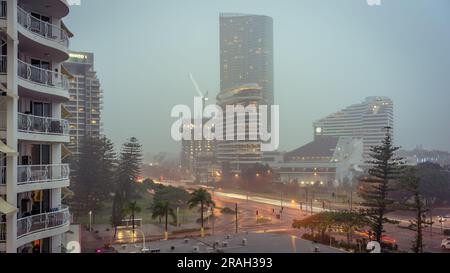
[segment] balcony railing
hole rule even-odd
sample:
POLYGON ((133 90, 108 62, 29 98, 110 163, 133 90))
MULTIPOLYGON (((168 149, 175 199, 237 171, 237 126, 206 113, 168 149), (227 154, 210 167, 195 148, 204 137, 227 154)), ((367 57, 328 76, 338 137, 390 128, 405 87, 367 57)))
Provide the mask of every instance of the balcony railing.
POLYGON ((70 169, 68 164, 56 164, 52 165, 34 165, 18 166, 18 185, 31 184, 43 183, 50 182, 56 182, 65 180, 69 179, 70 169))
POLYGON ((6 121, 7 116, 7 112, 2 110, 1 112, 0 110, 0 130, 6 130, 7 128, 7 119, 6 121))
POLYGON ((1 166, 0 169, 0 185, 6 185, 6 166, 1 166))
POLYGON ((70 224, 70 213, 68 207, 62 206, 61 208, 55 209, 51 212, 36 215, 32 215, 27 217, 21 218, 17 220, 17 236, 18 238, 35 233, 53 229, 65 226, 70 224))
POLYGON ((7 72, 7 56, 5 55, 0 55, 0 74, 6 74, 7 72))
POLYGON ((53 87, 65 90, 69 90, 69 81, 66 75, 49 70, 43 69, 39 67, 34 66, 20 60, 18 62, 18 76, 23 79, 29 81, 33 83, 42 85, 50 87, 53 87))
POLYGON ((5 242, 6 240, 6 223, 2 222, 0 222, 0 242, 5 242))
POLYGON ((69 38, 68 34, 65 30, 60 27, 44 21, 37 18, 33 16, 29 13, 20 7, 18 7, 18 23, 26 29, 33 33, 34 33, 46 39, 54 41, 59 43, 68 48, 69 46, 69 38))
POLYGON ((27 115, 19 112, 18 117, 18 130, 22 132, 41 134, 56 135, 66 136, 69 135, 69 124, 68 120, 59 119, 55 119, 50 117, 44 117, 31 115, 27 115))

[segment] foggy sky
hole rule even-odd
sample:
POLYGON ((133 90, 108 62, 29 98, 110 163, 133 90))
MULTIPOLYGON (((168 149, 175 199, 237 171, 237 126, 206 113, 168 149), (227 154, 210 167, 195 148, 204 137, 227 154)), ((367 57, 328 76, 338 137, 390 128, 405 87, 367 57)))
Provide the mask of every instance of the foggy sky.
POLYGON ((369 7, 365 0, 286 0, 282 1, 262 0, 132 0, 128 1, 110 0, 82 0, 82 6, 73 6, 66 23, 76 36, 71 40, 71 49, 94 52, 97 70, 104 92, 103 131, 118 147, 127 137, 136 136, 143 144, 147 157, 163 151, 179 154, 180 144, 171 140, 170 129, 175 119, 170 117, 171 108, 177 104, 193 105, 193 96, 197 95, 188 75, 192 73, 205 93, 207 89, 212 100, 219 92, 219 12, 233 12, 268 15, 274 19, 274 57, 275 103, 280 105, 281 150, 292 150, 313 139, 312 122, 349 105, 363 101, 366 96, 387 96, 393 98, 395 109, 396 144, 409 149, 421 144, 424 148, 450 150, 450 0, 383 0, 380 7, 369 7))

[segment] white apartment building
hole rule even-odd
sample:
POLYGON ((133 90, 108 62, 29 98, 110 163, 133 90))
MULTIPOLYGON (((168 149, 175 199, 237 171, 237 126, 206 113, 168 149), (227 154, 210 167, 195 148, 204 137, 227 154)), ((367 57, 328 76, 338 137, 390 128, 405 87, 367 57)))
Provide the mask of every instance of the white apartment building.
POLYGON ((72 35, 61 20, 69 14, 69 6, 66 0, 8 0, 0 2, 0 27, 1 45, 0 68, 0 168, 1 172, 0 185, 0 252, 15 253, 57 253, 62 251, 62 236, 69 230, 70 220, 69 208, 62 204, 62 191, 69 186, 69 166, 61 163, 66 151, 64 144, 69 142, 69 122, 63 119, 66 111, 62 104, 69 99, 69 89, 68 72, 60 65, 69 58, 68 50, 69 39, 72 35))
POLYGON ((385 127, 391 127, 391 133, 394 133, 394 109, 392 99, 385 97, 368 97, 364 102, 352 105, 342 110, 313 123, 315 138, 322 136, 349 137, 360 137, 363 141, 363 154, 366 159, 369 157, 371 147, 379 145, 385 137, 386 131, 385 127))

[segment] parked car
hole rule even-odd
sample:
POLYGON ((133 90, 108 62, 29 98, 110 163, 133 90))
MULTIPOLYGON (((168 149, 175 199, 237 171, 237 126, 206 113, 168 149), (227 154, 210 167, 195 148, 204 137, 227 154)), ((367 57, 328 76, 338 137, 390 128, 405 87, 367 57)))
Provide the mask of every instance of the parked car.
POLYGON ((102 253, 102 254, 105 253, 118 253, 118 252, 115 248, 108 244, 105 245, 105 246, 101 248, 97 248, 95 251, 95 253, 99 254, 102 253))
POLYGON ((441 248, 443 249, 450 250, 450 237, 445 238, 447 239, 442 240, 441 244, 441 248))

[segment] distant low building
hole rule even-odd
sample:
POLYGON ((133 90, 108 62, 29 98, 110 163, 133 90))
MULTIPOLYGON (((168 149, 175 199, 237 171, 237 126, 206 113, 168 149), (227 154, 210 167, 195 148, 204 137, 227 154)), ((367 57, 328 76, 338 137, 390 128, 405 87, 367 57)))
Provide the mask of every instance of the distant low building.
POLYGON ((407 151, 409 150, 402 150, 398 152, 399 156, 404 158, 408 165, 415 165, 428 162, 438 164, 444 166, 450 165, 450 153, 446 151, 432 150, 434 151, 426 150, 420 147, 418 147, 413 150, 407 151))
POLYGON ((300 186, 305 185, 337 185, 341 184, 345 181, 351 182, 356 173, 362 172, 361 166, 363 163, 363 142, 361 138, 349 137, 343 137, 324 136, 318 137, 313 141, 297 149, 284 154, 284 163, 272 164, 272 166, 279 176, 282 183, 299 183, 300 186))
POLYGON ((266 164, 270 166, 282 163, 284 162, 284 152, 277 151, 274 151, 270 152, 263 152, 262 164, 266 165, 266 164))
MULTIPOLYGON (((213 170, 217 169, 215 161, 216 145, 216 140, 208 140, 204 138, 200 140, 194 140, 194 130, 197 122, 194 118, 190 123, 182 125, 184 126, 183 130, 191 130, 191 140, 182 139, 181 163, 181 167, 195 178, 205 183, 210 182, 215 171, 213 170)), ((203 119, 202 126, 206 126, 207 119, 203 119)))

